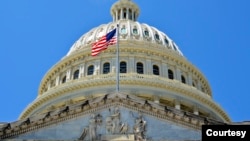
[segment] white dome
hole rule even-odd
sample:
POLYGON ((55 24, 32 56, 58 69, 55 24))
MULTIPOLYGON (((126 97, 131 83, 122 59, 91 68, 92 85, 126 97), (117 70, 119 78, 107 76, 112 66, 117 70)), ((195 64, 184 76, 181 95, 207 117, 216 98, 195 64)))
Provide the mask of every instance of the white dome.
POLYGON ((110 11, 114 21, 106 24, 103 24, 90 30, 90 31, 81 36, 72 46, 67 54, 67 56, 71 55, 72 53, 80 50, 86 47, 91 47, 91 44, 97 40, 102 36, 106 34, 114 28, 119 24, 119 36, 120 34, 119 40, 128 40, 147 41, 153 43, 158 44, 175 51, 176 52, 180 55, 183 56, 182 52, 180 51, 178 47, 167 35, 156 28, 143 23, 140 23, 136 21, 139 15, 139 8, 135 3, 130 1, 131 0, 121 0, 113 4, 110 11))
POLYGON ((179 55, 184 56, 178 47, 167 35, 156 28, 143 23, 135 22, 137 21, 127 20, 120 20, 115 22, 111 22, 107 24, 103 24, 90 30, 90 31, 81 36, 72 46, 67 54, 67 56, 74 52, 78 51, 85 47, 89 47, 88 45, 92 44, 94 42, 100 38, 102 36, 106 34, 114 28, 115 28, 118 23, 120 27, 119 33, 120 35, 120 40, 132 40, 145 41, 145 40, 149 42, 158 44, 162 45, 167 48, 171 49, 175 51, 179 54, 179 55))

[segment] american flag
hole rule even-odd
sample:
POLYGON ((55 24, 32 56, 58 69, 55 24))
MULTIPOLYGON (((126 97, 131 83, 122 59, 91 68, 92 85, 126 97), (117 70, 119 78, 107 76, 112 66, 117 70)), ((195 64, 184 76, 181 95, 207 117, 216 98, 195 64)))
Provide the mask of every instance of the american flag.
POLYGON ((116 28, 114 29, 105 35, 103 36, 97 41, 92 44, 92 50, 91 55, 94 56, 98 55, 101 51, 105 50, 110 45, 114 45, 116 42, 116 35, 115 37, 116 32, 116 28))

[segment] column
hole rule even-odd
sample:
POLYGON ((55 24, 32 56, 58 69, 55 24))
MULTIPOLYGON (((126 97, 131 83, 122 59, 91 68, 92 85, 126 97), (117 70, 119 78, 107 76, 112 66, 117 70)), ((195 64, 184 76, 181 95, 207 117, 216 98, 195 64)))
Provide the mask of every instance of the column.
POLYGON ((126 19, 129 19, 129 10, 130 9, 126 8, 126 19))
POLYGON ((123 8, 121 8, 120 19, 123 19, 123 8))
POLYGON ((48 87, 48 91, 51 87, 51 82, 49 81, 47 87, 48 87))
POLYGON ((201 90, 201 82, 199 81, 198 80, 197 85, 198 90, 201 90))
POLYGON ((163 63, 162 62, 162 67, 160 68, 162 68, 160 72, 160 75, 166 78, 168 78, 168 68, 167 64, 163 63))
POLYGON ((84 64, 81 64, 79 67, 79 78, 84 77, 84 67, 85 69, 84 64))
POLYGON ((135 66, 135 58, 133 57, 129 57, 128 66, 128 72, 131 73, 135 72, 135 68, 134 70, 135 66))
POLYGON ((152 63, 150 59, 147 59, 146 62, 145 70, 145 74, 149 74, 147 75, 152 74, 153 74, 153 70, 152 63))
POLYGON ((116 58, 112 58, 111 65, 111 73, 116 73, 116 68, 117 70, 116 65, 116 58))
POLYGON ((187 81, 188 85, 192 86, 192 81, 193 83, 192 77, 192 73, 188 73, 188 76, 187 81))
POLYGON ((132 10, 132 14, 131 12, 132 16, 132 21, 135 21, 134 12, 133 8, 132 10))
POLYGON ((179 68, 177 68, 176 71, 176 79, 180 81, 181 81, 181 72, 179 68))
POLYGON ((100 74, 100 60, 96 60, 98 61, 95 61, 94 68, 94 75, 96 75, 100 74))
POLYGON ((118 19, 118 10, 115 11, 115 17, 116 15, 115 20, 116 22, 118 19))
POLYGON ((58 86, 60 81, 60 76, 59 74, 56 78, 55 86, 58 86))
POLYGON ((71 76, 71 68, 67 70, 66 75, 66 82, 70 80, 71 76))

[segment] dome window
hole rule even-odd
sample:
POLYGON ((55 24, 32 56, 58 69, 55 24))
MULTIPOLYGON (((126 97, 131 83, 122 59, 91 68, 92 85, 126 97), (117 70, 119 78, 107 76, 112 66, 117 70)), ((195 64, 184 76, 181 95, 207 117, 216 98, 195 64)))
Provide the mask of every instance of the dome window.
POLYGON ((143 74, 143 64, 140 62, 138 62, 136 66, 137 68, 137 73, 142 74, 143 74))
POLYGON ((94 66, 92 65, 88 67, 87 75, 93 75, 94 71, 94 66))
POLYGON ((169 45, 169 42, 167 38, 164 39, 166 45, 169 45))
POLYGON ((133 28, 133 34, 138 35, 138 29, 137 28, 133 28))
POLYGON ((157 65, 153 65, 153 74, 155 75, 159 75, 159 67, 157 65))
POLYGON ((174 79, 174 74, 172 70, 168 69, 168 78, 170 79, 174 79))
POLYGON ((104 63, 103 66, 103 74, 106 74, 110 72, 110 63, 106 62, 108 63, 104 63))
POLYGON ((79 77, 79 70, 77 70, 74 72, 73 79, 78 79, 79 77))
POLYGON ((184 83, 185 85, 186 81, 186 80, 184 76, 182 75, 181 74, 181 79, 182 83, 184 83))
POLYGON ((62 83, 65 83, 66 81, 66 77, 65 75, 62 79, 62 83))
POLYGON ((121 34, 127 34, 127 29, 124 27, 122 27, 121 30, 121 34))
POLYGON ((157 32, 155 35, 156 40, 160 40, 159 34, 157 32))
POLYGON ((127 67, 126 62, 120 62, 120 73, 126 73, 127 71, 127 67))
POLYGON ((145 30, 144 33, 145 36, 148 37, 149 37, 149 31, 147 30, 145 30))

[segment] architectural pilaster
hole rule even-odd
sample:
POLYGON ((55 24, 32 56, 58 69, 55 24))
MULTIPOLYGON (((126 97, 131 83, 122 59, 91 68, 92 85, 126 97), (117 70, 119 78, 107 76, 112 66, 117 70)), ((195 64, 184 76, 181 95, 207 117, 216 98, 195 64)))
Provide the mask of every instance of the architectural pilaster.
POLYGON ((193 82, 192 78, 192 74, 190 73, 188 73, 187 80, 188 85, 192 86, 192 82, 193 82))
POLYGON ((181 81, 181 72, 179 68, 176 68, 176 79, 180 81, 181 81))
POLYGON ((85 67, 83 66, 86 64, 81 64, 79 67, 79 78, 84 77, 84 74, 85 70, 84 72, 85 67))
POLYGON ((146 62, 146 69, 145 70, 146 74, 153 74, 152 71, 152 63, 150 59, 147 59, 146 62))
POLYGON ((135 58, 133 57, 129 57, 128 68, 130 70, 128 70, 131 74, 131 72, 135 72, 134 65, 135 67, 135 58))
POLYGON ((59 75, 55 77, 57 78, 56 79, 55 86, 58 86, 60 82, 60 75, 59 75))
POLYGON ((116 58, 112 58, 111 65, 111 73, 116 73, 116 58))
POLYGON ((72 71, 71 73, 72 69, 70 68, 69 68, 66 73, 66 82, 70 80, 71 76, 71 75, 72 71))
POLYGON ((96 75, 100 74, 100 60, 97 60, 96 62, 95 60, 94 69, 95 67, 94 71, 94 75, 96 75))

